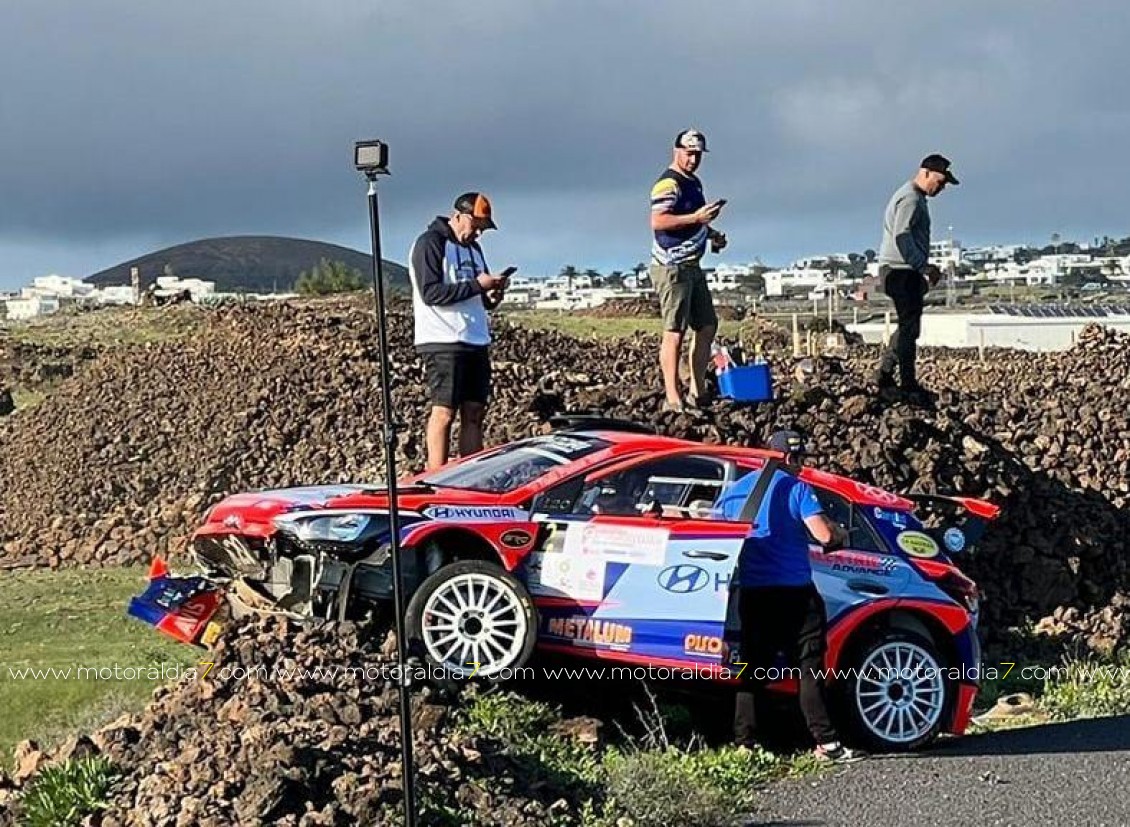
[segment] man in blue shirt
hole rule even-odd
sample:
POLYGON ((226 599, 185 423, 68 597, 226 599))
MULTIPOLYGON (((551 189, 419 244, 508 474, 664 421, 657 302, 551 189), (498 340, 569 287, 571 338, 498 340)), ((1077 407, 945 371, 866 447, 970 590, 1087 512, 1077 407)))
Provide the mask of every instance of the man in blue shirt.
POLYGON ((746 665, 735 708, 735 739, 739 745, 753 747, 757 718, 764 709, 767 683, 772 682, 778 655, 784 653, 789 665, 800 668, 800 707, 815 742, 817 759, 840 762, 855 760, 859 755, 841 744, 827 712, 822 672, 826 647, 826 619, 824 603, 814 584, 809 556, 810 535, 823 546, 838 545, 847 537, 844 529, 825 515, 812 487, 798 478, 804 451, 802 436, 792 431, 779 431, 770 438, 767 448, 784 454, 784 468, 775 470, 766 487, 758 485, 764 471, 751 473, 722 497, 719 504, 726 519, 738 519, 746 501, 763 493, 752 527, 739 555, 738 572, 741 655, 746 665))

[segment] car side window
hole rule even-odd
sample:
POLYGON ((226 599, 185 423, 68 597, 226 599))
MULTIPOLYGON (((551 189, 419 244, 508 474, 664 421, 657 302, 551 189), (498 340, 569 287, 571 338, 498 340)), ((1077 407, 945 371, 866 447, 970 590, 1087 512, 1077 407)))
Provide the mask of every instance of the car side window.
POLYGON ((817 498, 828 517, 848 530, 847 546, 851 549, 883 553, 883 549, 871 528, 859 513, 857 507, 838 494, 813 485, 817 498))
POLYGON ((533 505, 533 512, 551 515, 557 515, 572 514, 580 494, 584 486, 584 474, 580 474, 552 487, 538 496, 533 505))
POLYGON ((726 461, 706 457, 678 456, 640 464, 586 485, 576 502, 574 513, 588 515, 598 514, 628 516, 652 515, 696 519, 712 519, 712 507, 728 477, 733 473, 726 461))

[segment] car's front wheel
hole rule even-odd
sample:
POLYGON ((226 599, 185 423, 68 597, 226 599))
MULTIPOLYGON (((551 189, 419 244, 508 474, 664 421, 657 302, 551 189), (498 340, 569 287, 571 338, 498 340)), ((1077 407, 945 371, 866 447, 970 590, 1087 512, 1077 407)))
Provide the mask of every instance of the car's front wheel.
POLYGON ((845 704, 855 732, 871 749, 886 752, 905 752, 924 746, 936 737, 944 724, 946 712, 951 708, 953 686, 944 673, 945 664, 932 642, 918 635, 891 628, 878 633, 859 648, 851 664, 854 668, 845 686, 845 704))
POLYGON ((406 637, 410 648, 422 654, 433 665, 451 673, 453 677, 504 677, 527 662, 533 651, 537 635, 537 614, 530 595, 518 580, 496 564, 480 561, 458 561, 440 568, 422 583, 408 603, 405 620, 406 637))

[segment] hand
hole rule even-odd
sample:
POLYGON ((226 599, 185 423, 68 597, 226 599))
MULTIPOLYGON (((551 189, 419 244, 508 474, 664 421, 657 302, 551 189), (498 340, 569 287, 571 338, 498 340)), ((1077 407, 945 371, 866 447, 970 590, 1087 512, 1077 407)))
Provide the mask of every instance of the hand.
POLYGON ((476 279, 482 291, 486 293, 505 287, 508 277, 501 275, 495 275, 488 273, 481 273, 476 279))
POLYGON ((926 277, 930 286, 933 287, 940 281, 942 274, 939 268, 935 265, 931 264, 927 264, 922 271, 922 275, 926 277))
POLYGON ((828 541, 824 545, 823 551, 826 553, 836 551, 842 549, 848 541, 849 535, 846 529, 840 524, 827 519, 827 525, 831 535, 828 541))
POLYGON ((717 253, 721 252, 726 246, 728 242, 726 235, 720 232, 712 232, 711 237, 711 246, 712 252, 717 253))
POLYGON ((722 206, 717 202, 705 205, 693 213, 696 223, 701 224, 708 224, 717 218, 722 206))

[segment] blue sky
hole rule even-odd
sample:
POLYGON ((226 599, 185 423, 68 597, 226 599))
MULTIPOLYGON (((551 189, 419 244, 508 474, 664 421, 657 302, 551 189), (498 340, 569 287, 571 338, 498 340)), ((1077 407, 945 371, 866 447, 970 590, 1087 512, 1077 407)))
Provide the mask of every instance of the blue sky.
POLYGON ((952 0, 944 4, 794 0, 786 5, 724 0, 691 5, 660 0, 482 0, 474 4, 405 0, 257 0, 156 3, 139 0, 3 0, 0 23, 0 288, 11 288, 49 271, 82 277, 133 256, 199 237, 256 233, 314 238, 367 249, 364 184, 349 167, 353 140, 379 136, 391 143, 393 176, 381 184, 386 257, 403 261, 410 240, 461 191, 479 188, 492 196, 501 230, 485 240, 489 260, 538 275, 563 267, 627 268, 648 255, 647 198, 651 182, 668 162, 674 133, 691 124, 706 132, 711 151, 701 172, 709 195, 730 200, 719 226, 732 239, 726 260, 782 263, 802 255, 877 247, 880 212, 889 193, 933 150, 949 154, 963 183, 933 203, 935 234, 953 233, 967 244, 993 241, 1046 243, 1054 231, 1066 238, 1130 235, 1126 204, 1130 110, 1129 15, 1113 0, 1073 4, 1043 0, 952 0))

